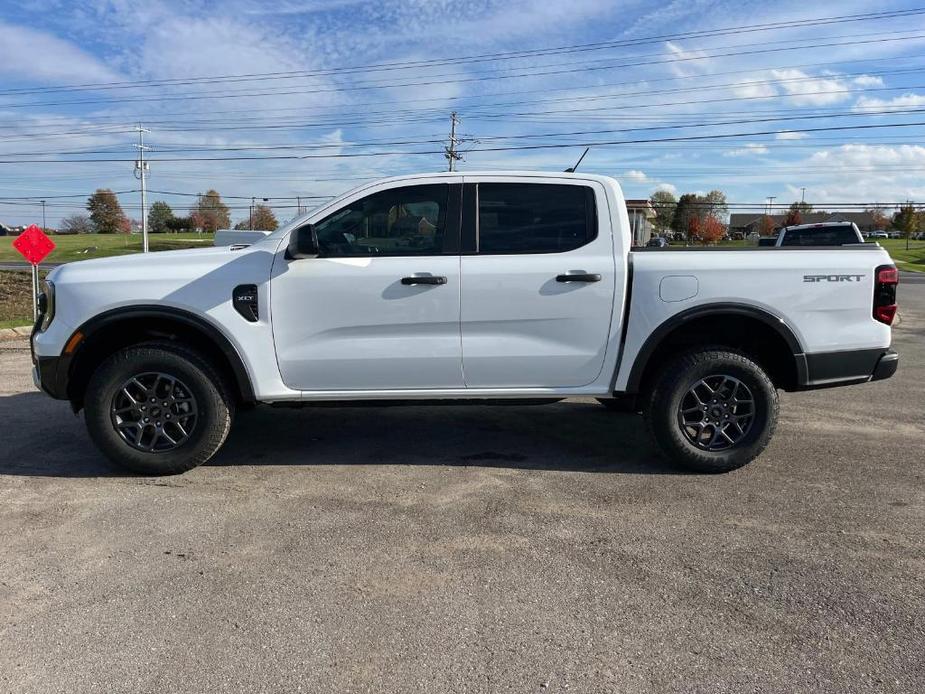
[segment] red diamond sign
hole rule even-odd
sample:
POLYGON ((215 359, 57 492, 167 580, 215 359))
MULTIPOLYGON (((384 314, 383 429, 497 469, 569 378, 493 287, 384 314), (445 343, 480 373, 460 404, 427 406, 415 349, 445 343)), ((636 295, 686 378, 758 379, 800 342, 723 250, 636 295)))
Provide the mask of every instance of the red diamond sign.
POLYGON ((29 262, 34 265, 38 264, 50 253, 55 249, 55 244, 38 226, 33 224, 28 227, 24 232, 17 237, 13 243, 13 247, 29 262))

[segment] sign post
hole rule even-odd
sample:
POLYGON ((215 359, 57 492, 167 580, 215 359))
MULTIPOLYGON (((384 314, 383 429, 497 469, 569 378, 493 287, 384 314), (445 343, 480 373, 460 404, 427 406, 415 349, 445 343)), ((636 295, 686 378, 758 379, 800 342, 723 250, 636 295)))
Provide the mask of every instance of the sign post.
POLYGON ((33 305, 33 321, 38 320, 39 273, 38 265, 49 253, 55 249, 55 244, 39 227, 33 224, 17 237, 13 243, 13 247, 31 264, 33 305))

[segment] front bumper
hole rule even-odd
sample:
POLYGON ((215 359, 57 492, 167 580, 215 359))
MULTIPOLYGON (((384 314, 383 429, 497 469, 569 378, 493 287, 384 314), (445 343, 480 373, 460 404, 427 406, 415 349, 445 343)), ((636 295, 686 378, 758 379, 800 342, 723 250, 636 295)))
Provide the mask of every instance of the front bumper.
POLYGON ((34 360, 34 364, 32 372, 34 382, 37 387, 52 397, 58 399, 68 399, 67 390, 67 380, 70 358, 36 356, 34 360))

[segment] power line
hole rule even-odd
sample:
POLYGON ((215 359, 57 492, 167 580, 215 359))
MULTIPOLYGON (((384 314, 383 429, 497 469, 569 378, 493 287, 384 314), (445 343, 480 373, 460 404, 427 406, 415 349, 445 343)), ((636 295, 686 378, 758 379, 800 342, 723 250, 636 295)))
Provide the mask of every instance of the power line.
MULTIPOLYGON (((723 121, 697 122, 637 127, 505 135, 490 135, 480 136, 480 142, 485 141, 528 139, 542 139, 616 133, 715 127, 769 122, 798 121, 825 119, 866 117, 878 115, 904 115, 925 112, 925 108, 913 109, 895 109, 859 112, 852 111, 811 115, 801 114, 774 117, 733 119, 723 121)), ((363 142, 330 144, 290 144, 247 146, 217 146, 210 148, 174 148, 171 153, 209 151, 297 150, 339 149, 357 147, 373 147, 436 144, 442 140, 396 140, 376 143, 363 142)), ((448 157, 452 147, 454 161, 459 159, 458 146, 461 141, 456 135, 455 130, 458 119, 454 111, 451 121, 451 146, 444 148, 443 154, 448 157)), ((39 156, 55 152, 39 152, 35 153, 9 153, 2 156, 39 156)), ((67 161, 81 162, 102 161, 122 161, 118 159, 76 159, 67 161)), ((99 150, 84 150, 72 153, 76 155, 108 153, 99 150)), ((160 156, 157 161, 170 161, 201 160, 196 158, 180 159, 160 156)), ((304 155, 298 158, 324 158, 324 155, 304 155)), ((23 160, 21 163, 48 160, 23 160)), ((368 154, 389 154, 385 152, 368 154)), ((342 156, 363 156, 343 154, 342 156)), ((807 129, 799 127, 800 132, 807 129)), ((340 156, 332 153, 331 157, 340 156)))
MULTIPOLYGON (((770 130, 720 134, 681 136, 632 140, 589 141, 496 147, 481 147, 468 150, 472 152, 521 151, 591 146, 596 147, 644 143, 697 141, 790 133, 792 129, 770 130)), ((322 154, 288 155, 272 155, 260 157, 231 156, 227 157, 190 157, 180 158, 172 157, 158 158, 161 162, 230 161, 301 160, 393 156, 413 156, 443 154, 443 150, 427 150, 425 151, 398 151, 322 154)), ((880 123, 848 126, 838 126, 807 128, 801 127, 800 132, 818 132, 845 131, 884 128, 916 127, 925 125, 925 121, 884 124, 880 123)), ((64 163, 77 164, 111 162, 123 162, 129 160, 114 158, 95 158, 91 159, 52 159, 0 160, 4 164, 64 163)), ((739 122, 766 122, 770 120, 793 120, 793 117, 783 119, 759 119, 739 122)), ((906 113, 924 112, 925 109, 906 110, 906 113)))
POLYGON ((361 71, 378 71, 462 64, 476 62, 531 58, 542 55, 582 52, 674 41, 787 29, 857 22, 904 18, 925 14, 925 8, 908 8, 908 9, 802 19, 659 35, 629 39, 507 52, 481 54, 459 57, 372 64, 363 66, 351 66, 311 71, 295 71, 235 74, 154 80, 116 81, 0 90, 0 94, 48 93, 70 90, 98 90, 110 88, 137 88, 143 86, 168 86, 206 83, 218 81, 246 81, 276 79, 290 79, 294 77, 325 76, 361 71))
MULTIPOLYGON (((444 102, 448 100, 459 100, 482 99, 500 96, 508 97, 513 94, 569 92, 586 89, 596 89, 637 85, 643 80, 635 80, 623 82, 553 88, 518 90, 506 90, 500 93, 409 99, 403 99, 403 103, 444 102)), ((710 73, 702 78, 711 78, 762 71, 802 69, 859 63, 857 59, 776 65, 710 73)), ((239 114, 244 113, 254 116, 270 112, 297 111, 301 114, 316 113, 318 108, 331 109, 335 107, 300 107, 232 109, 228 110, 210 110, 211 115, 239 114)), ((897 74, 908 70, 918 72, 922 68, 905 68, 894 70, 885 70, 825 75, 826 80, 856 75, 874 75, 897 74)), ((79 117, 87 128, 113 128, 114 124, 93 124, 93 120, 124 120, 124 116, 93 115, 79 117)), ((645 84, 689 80, 686 76, 652 78, 644 80, 645 84)), ((191 124, 206 124, 226 122, 230 119, 198 119, 184 122, 191 124)), ((18 117, 11 121, 16 125, 5 125, 0 119, 0 129, 14 129, 21 131, 22 119, 18 117)), ((84 133, 82 131, 46 134, 35 134, 34 137, 53 137, 84 133)), ((897 60, 892 57, 864 59, 863 63, 873 63, 897 60)), ((351 108, 359 108, 382 104, 378 102, 350 103, 351 108)), ((394 108, 387 111, 363 111, 362 115, 390 114, 395 113, 394 108)), ((171 125, 171 120, 152 120, 148 118, 146 122, 157 125, 171 125)), ((48 115, 44 119, 65 119, 74 120, 74 116, 48 115)), ((405 110, 405 112, 437 112, 436 108, 405 110)), ((906 61, 924 58, 925 54, 903 56, 906 61)), ((188 114, 184 112, 161 113, 161 118, 188 114)), ((342 112, 337 111, 319 117, 343 117, 342 112)), ((128 131, 120 129, 108 132, 98 131, 103 134, 118 134, 128 131)), ((703 85, 705 90, 721 85, 703 85)), ((821 79, 818 77, 808 77, 800 79, 821 79)), ((234 118, 235 122, 241 122, 241 118, 234 118)))
MULTIPOLYGON (((705 60, 720 58, 835 47, 849 45, 854 46, 925 38, 925 34, 915 34, 899 38, 886 38, 810 44, 801 41, 797 46, 782 47, 689 56, 677 56, 656 60, 619 63, 597 66, 548 71, 495 75, 488 75, 451 79, 399 83, 355 84, 331 88, 303 89, 285 91, 273 90, 260 92, 249 90, 245 91, 152 96, 148 97, 120 97, 120 104, 129 103, 176 101, 234 98, 240 97, 300 95, 375 89, 392 89, 410 87, 455 84, 566 74, 578 71, 584 72, 705 60)), ((95 104, 105 100, 92 99, 52 102, 31 102, 5 105, 7 109, 95 104)))
MULTIPOLYGON (((295 129, 362 124, 368 127, 380 123, 407 123, 407 114, 428 113, 439 114, 442 119, 442 112, 435 109, 409 109, 402 111, 391 109, 387 111, 366 111, 359 113, 347 113, 331 114, 325 117, 333 120, 306 122, 302 120, 284 123, 266 123, 263 118, 260 125, 240 125, 241 119, 235 119, 230 127, 219 126, 225 119, 199 119, 186 122, 188 127, 171 127, 171 121, 147 119, 147 122, 159 124, 162 131, 179 132, 203 129, 188 126, 210 125, 209 130, 295 129), (386 119, 375 119, 370 117, 378 114, 391 116, 386 119), (362 117, 359 121, 344 120, 351 117, 362 117)), ((477 109, 481 108, 533 103, 550 103, 562 101, 595 101, 624 98, 640 94, 647 95, 681 93, 691 91, 707 91, 724 87, 743 87, 823 80, 835 81, 862 75, 873 76, 891 74, 918 73, 924 68, 903 68, 897 69, 835 74, 818 77, 811 76, 701 85, 691 88, 680 88, 585 96, 573 96, 557 99, 538 99, 475 105, 476 117, 480 117, 477 109)), ((43 139, 71 135, 107 135, 128 132, 124 129, 103 131, 97 128, 112 128, 112 125, 87 125, 97 130, 73 130, 60 133, 25 133, 20 128, 17 136, 0 139, 5 142, 27 139, 43 139)), ((770 66, 761 70, 785 70, 800 67, 818 66, 839 64, 836 62, 814 64, 770 66)), ((639 84, 639 80, 630 82, 614 83, 589 87, 582 87, 578 89, 627 86, 639 84)), ((572 90, 571 89, 522 90, 522 94, 537 91, 545 93, 572 90)), ((664 78, 648 82, 673 82, 680 78, 664 78)), ((713 74, 712 77, 743 72, 739 70, 713 74)), ((774 98, 787 98, 793 95, 785 94, 774 98)), ((486 118, 497 117, 497 114, 486 114, 486 118)), ((646 104, 637 104, 634 108, 646 107, 646 104)), ((905 86, 887 89, 910 89, 905 86)), ((515 117, 507 112, 506 117, 515 117)), ((752 72, 753 68, 744 72, 752 72)), ((682 102, 686 104, 696 102, 682 102)))

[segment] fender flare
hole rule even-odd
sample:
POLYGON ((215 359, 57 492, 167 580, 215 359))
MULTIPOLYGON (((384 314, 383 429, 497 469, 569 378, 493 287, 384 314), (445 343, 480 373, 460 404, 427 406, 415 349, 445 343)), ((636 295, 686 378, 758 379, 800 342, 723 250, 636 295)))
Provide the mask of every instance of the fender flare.
POLYGON ((251 379, 244 362, 237 349, 224 332, 209 321, 198 315, 186 310, 170 306, 156 305, 132 305, 107 310, 85 321, 71 336, 82 333, 84 337, 73 355, 61 354, 61 360, 68 362, 59 367, 59 374, 67 374, 70 381, 70 368, 74 359, 79 355, 81 347, 88 342, 96 332, 112 324, 126 319, 149 318, 164 318, 178 322, 202 333, 216 345, 229 364, 238 391, 245 403, 256 401, 251 379))
POLYGON ((711 316, 724 315, 743 316, 759 320, 777 333, 788 345, 795 361, 798 387, 805 385, 808 380, 808 370, 805 352, 797 336, 784 319, 765 310, 751 305, 731 302, 723 302, 700 305, 680 312, 671 316, 652 331, 637 353, 627 381, 625 393, 637 393, 641 385, 642 377, 653 353, 672 332, 693 320, 711 316))

